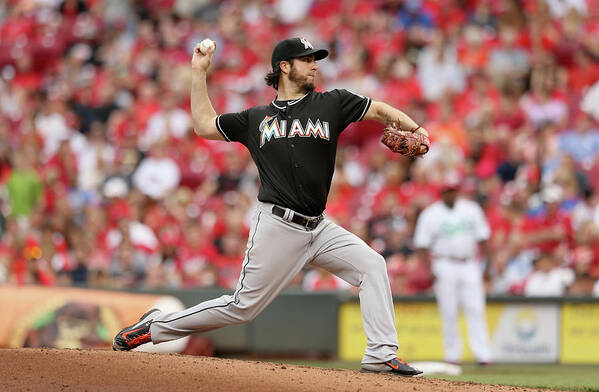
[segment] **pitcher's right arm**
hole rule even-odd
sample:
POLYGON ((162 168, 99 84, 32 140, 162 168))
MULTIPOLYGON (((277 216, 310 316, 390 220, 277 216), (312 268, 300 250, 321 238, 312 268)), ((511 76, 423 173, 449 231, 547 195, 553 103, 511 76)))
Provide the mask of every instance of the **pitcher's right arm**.
POLYGON ((191 107, 192 123, 196 134, 202 138, 214 140, 225 140, 224 136, 220 133, 216 127, 216 120, 217 114, 212 105, 207 92, 206 77, 206 73, 210 65, 215 49, 208 52, 205 56, 200 49, 200 44, 197 44, 194 49, 191 67, 192 79, 191 86, 191 107))

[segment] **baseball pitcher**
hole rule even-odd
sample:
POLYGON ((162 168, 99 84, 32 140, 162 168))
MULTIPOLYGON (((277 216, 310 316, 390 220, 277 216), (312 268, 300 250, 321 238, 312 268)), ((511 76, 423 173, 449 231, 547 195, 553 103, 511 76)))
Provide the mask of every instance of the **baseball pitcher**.
POLYGON ((266 105, 253 107, 238 113, 216 114, 207 93, 206 76, 215 49, 214 45, 197 45, 192 60, 191 108, 195 133, 202 138, 241 143, 247 147, 258 169, 261 182, 258 198, 259 204, 253 216, 245 255, 237 288, 233 294, 207 301, 180 312, 168 313, 152 310, 145 314, 138 323, 124 329, 114 338, 114 350, 129 350, 145 342, 161 343, 195 333, 251 321, 269 304, 306 265, 321 267, 358 287, 367 345, 362 362, 363 371, 384 372, 405 376, 413 376, 422 373, 397 358, 398 342, 394 322, 393 302, 384 259, 359 238, 326 218, 323 214, 333 174, 338 139, 341 133, 350 123, 369 118, 387 125, 382 142, 394 151, 411 156, 426 154, 429 147, 428 134, 404 113, 384 103, 343 90, 335 90, 322 93, 314 91, 317 62, 329 55, 325 49, 315 49, 305 38, 290 38, 278 43, 271 54, 272 72, 266 76, 266 83, 278 92, 276 99, 266 105))

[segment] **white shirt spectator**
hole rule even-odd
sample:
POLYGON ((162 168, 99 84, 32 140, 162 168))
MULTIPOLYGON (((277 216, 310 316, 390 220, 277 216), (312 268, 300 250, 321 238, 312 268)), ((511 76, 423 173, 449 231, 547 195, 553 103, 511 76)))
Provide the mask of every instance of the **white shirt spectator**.
POLYGON ((498 47, 500 48, 493 49, 490 54, 489 65, 489 70, 491 74, 504 79, 509 77, 510 73, 520 75, 526 72, 530 67, 530 62, 528 54, 525 50, 515 47, 503 48, 505 47, 498 47))
POLYGON ((275 2, 275 3, 273 8, 277 14, 279 22, 281 22, 284 24, 292 24, 300 21, 305 19, 312 5, 313 1, 311 0, 279 0, 275 2))
POLYGON ((40 114, 35 117, 35 125, 38 132, 43 139, 44 147, 44 156, 48 158, 54 155, 58 149, 61 141, 69 139, 72 130, 68 127, 64 116, 56 112, 50 112, 52 113, 40 114))
POLYGON ((452 210, 441 200, 434 203, 424 210, 418 220, 415 233, 414 244, 416 248, 429 248, 432 258, 447 258, 472 259, 476 257, 478 249, 478 242, 486 240, 490 237, 490 230, 481 207, 476 203, 469 200, 458 198, 452 210))
POLYGON ((77 154, 78 177, 77 179, 78 187, 83 190, 97 191, 107 172, 107 169, 111 168, 115 158, 115 150, 113 146, 107 143, 99 144, 93 144, 86 141, 77 154))
MULTIPOLYGON (((9 89, 0 77, 0 113, 6 117, 14 121, 17 121, 21 119, 23 115, 22 108, 24 106, 25 96, 24 91, 13 88, 9 89)), ((14 70, 8 71, 4 70, 3 73, 4 78, 6 72, 10 72, 14 74, 14 70)))
POLYGON ((527 73, 530 67, 530 62, 529 53, 518 45, 518 30, 510 25, 505 24, 500 27, 498 32, 498 36, 500 40, 499 45, 490 51, 488 66, 488 71, 497 82, 502 83, 508 79, 523 76, 527 73))
POLYGON ((553 268, 549 272, 541 271, 535 271, 528 279, 525 286, 525 296, 534 297, 561 296, 565 294, 567 287, 574 281, 574 273, 572 270, 564 268, 553 268))
POLYGON ((450 45, 442 49, 444 52, 441 59, 439 58, 438 49, 432 47, 428 47, 422 51, 419 57, 418 64, 418 76, 424 97, 429 100, 435 101, 440 99, 447 91, 455 93, 462 92, 466 86, 466 82, 464 70, 458 61, 454 45, 450 45))
POLYGON ((590 129, 584 132, 578 132, 575 130, 570 130, 563 132, 559 135, 559 149, 562 154, 569 154, 575 159, 577 163, 591 166, 596 157, 599 153, 599 129, 590 129))
POLYGON ((175 108, 168 111, 160 111, 151 116, 149 120, 144 134, 139 141, 140 148, 145 151, 155 142, 167 139, 169 136, 178 139, 183 138, 191 125, 190 115, 184 110, 180 108, 175 108))
POLYGON ((572 221, 572 225, 575 230, 579 230, 581 228, 586 224, 593 221, 595 212, 593 207, 590 203, 583 199, 578 201, 572 211, 571 215, 572 221))
POLYGON ((512 288, 521 286, 526 279, 533 271, 533 260, 535 256, 535 252, 532 250, 523 250, 509 261, 503 273, 493 278, 492 287, 492 294, 508 294, 512 288))
POLYGON ((144 159, 133 175, 133 183, 135 187, 145 194, 154 199, 161 199, 178 186, 180 179, 180 170, 174 160, 168 157, 153 157, 151 156, 144 159))
POLYGON ((545 0, 548 6, 551 14, 554 18, 564 18, 572 10, 576 11, 580 16, 586 16, 588 12, 587 5, 585 0, 545 0))
MULTIPOLYGON (((157 251, 159 247, 159 242, 152 229, 148 226, 140 222, 134 221, 129 223, 128 232, 131 242, 134 246, 139 247, 150 253, 157 251)), ((107 245, 109 249, 114 249, 118 247, 123 240, 121 232, 117 228, 110 230, 107 236, 107 245)))
POLYGON ((568 114, 568 108, 564 101, 554 98, 550 98, 545 102, 540 102, 528 94, 523 96, 521 100, 520 105, 529 121, 536 126, 540 126, 548 122, 556 124, 560 123, 568 114))

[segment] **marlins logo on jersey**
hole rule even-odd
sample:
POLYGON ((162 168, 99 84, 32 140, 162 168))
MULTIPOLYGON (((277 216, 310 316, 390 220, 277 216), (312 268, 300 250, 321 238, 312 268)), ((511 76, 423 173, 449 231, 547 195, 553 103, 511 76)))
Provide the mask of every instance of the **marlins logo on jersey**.
POLYGON ((318 118, 315 122, 311 119, 308 119, 305 128, 301 123, 299 119, 293 119, 289 128, 289 132, 287 135, 287 120, 278 120, 276 115, 272 116, 265 116, 259 126, 259 130, 261 134, 260 147, 273 138, 294 137, 298 136, 303 137, 318 137, 325 140, 330 140, 329 123, 325 121, 321 122, 318 118))

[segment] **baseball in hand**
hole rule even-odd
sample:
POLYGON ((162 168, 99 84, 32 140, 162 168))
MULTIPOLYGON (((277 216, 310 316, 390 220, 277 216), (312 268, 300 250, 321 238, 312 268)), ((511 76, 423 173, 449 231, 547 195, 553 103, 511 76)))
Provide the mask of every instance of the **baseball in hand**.
POLYGON ((205 55, 214 52, 216 46, 215 42, 208 38, 207 38, 200 42, 200 51, 205 55))

